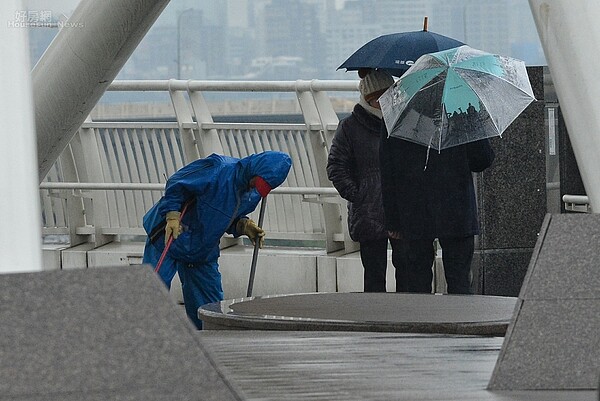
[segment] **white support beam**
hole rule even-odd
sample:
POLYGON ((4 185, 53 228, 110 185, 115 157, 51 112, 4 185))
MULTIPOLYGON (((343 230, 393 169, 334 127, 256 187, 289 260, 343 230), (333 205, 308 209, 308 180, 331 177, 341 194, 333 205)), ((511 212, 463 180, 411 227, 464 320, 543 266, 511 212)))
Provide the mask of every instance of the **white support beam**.
MULTIPOLYGON (((0 210, 2 214, 2 230, 0 230, 0 273, 42 271, 41 232, 41 209, 39 201, 37 165, 35 146, 35 142, 27 28, 12 24, 15 20, 1 20, 0 25, 0 38, 3 60, 0 64, 0 119, 2 126, 0 133, 0 148, 2 152, 0 159, 0 184, 3 189, 3 194, 0 198, 0 210)), ((17 13, 26 11, 20 0, 2 0, 0 4, 0 15, 14 18, 17 13)))
POLYGON ((600 140, 600 114, 597 109, 600 96, 600 82, 597 77, 600 43, 600 2, 596 0, 529 0, 530 5, 537 29, 564 117, 583 182, 593 210, 600 211, 600 140))
POLYGON ((35 108, 35 124, 37 132, 38 144, 39 184, 45 176, 98 101, 169 1, 165 0, 81 0, 74 12, 57 35, 34 68, 32 74, 35 108))

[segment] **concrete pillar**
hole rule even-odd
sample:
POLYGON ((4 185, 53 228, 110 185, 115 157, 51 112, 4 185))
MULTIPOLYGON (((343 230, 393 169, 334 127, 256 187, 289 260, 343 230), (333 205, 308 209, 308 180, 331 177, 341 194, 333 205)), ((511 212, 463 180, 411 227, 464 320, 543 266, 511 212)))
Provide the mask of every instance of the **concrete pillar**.
POLYGON ((20 0, 2 0, 0 4, 0 15, 11 18, 0 21, 0 39, 3 59, 0 63, 0 119, 1 123, 0 136, 0 184, 2 188, 0 199, 0 210, 2 225, 0 232, 0 273, 42 271, 41 238, 41 212, 38 187, 31 86, 27 28, 19 25, 17 15, 25 10, 20 0))
POLYGON ((143 37, 166 6, 170 0, 81 0, 73 14, 62 28, 34 68, 32 74, 35 111, 35 126, 37 131, 39 180, 41 182, 51 167, 132 53, 143 37))
POLYGON ((600 212, 600 132, 600 113, 598 113, 598 102, 600 98, 600 83, 597 78, 598 49, 600 49, 600 25, 596 22, 600 16, 600 2, 596 0, 529 0, 532 12, 556 90, 585 188, 590 200, 590 204, 594 212, 600 212))

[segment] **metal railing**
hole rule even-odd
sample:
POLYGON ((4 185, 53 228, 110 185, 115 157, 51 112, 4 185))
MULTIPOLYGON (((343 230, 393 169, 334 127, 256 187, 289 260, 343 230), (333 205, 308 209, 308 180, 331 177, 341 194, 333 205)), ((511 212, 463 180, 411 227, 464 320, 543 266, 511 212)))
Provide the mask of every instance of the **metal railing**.
POLYGON ((562 198, 565 206, 565 210, 575 212, 592 213, 592 211, 588 196, 580 195, 573 195, 565 194, 562 198))
POLYGON ((158 81, 116 81, 110 86, 109 91, 168 91, 177 121, 167 122, 142 122, 94 121, 88 118, 40 186, 45 234, 68 234, 71 247, 89 241, 98 247, 117 239, 121 235, 143 235, 142 216, 161 197, 167 177, 189 162, 216 153, 237 157, 243 157, 266 150, 278 150, 288 153, 292 159, 292 168, 284 184, 272 192, 264 224, 271 238, 292 240, 322 240, 328 252, 343 250, 350 252, 356 249, 348 234, 345 202, 339 196, 325 175, 329 145, 339 122, 328 92, 356 92, 358 81, 265 81, 259 82, 162 80, 158 81), (299 103, 305 123, 227 123, 214 121, 204 94, 209 91, 294 93, 299 103))

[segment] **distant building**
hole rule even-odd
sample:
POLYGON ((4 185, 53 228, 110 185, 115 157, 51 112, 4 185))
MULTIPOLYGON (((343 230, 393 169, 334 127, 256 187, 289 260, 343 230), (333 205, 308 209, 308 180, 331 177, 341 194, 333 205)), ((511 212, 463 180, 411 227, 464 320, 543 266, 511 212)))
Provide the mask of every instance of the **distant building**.
POLYGON ((180 37, 179 41, 180 51, 180 60, 181 70, 180 77, 183 79, 201 79, 222 78, 229 75, 228 63, 226 61, 227 56, 225 51, 228 38, 226 26, 223 21, 219 24, 205 17, 203 11, 193 9, 188 11, 180 18, 180 37))
POLYGON ((177 43, 177 35, 175 27, 167 26, 162 25, 152 28, 140 43, 117 77, 117 79, 167 79, 177 77, 177 48, 172 44, 177 43))
POLYGON ((435 0, 431 30, 460 40, 472 47, 489 52, 515 57, 523 60, 529 65, 545 65, 545 61, 533 18, 526 3, 521 0, 466 0, 461 3, 444 0, 435 0))
POLYGON ((274 1, 264 7, 265 46, 270 52, 269 56, 278 57, 298 57, 302 59, 301 65, 296 64, 292 66, 292 70, 286 73, 285 68, 275 70, 278 74, 272 79, 283 79, 312 78, 307 74, 312 74, 313 79, 318 72, 315 68, 310 69, 321 62, 324 49, 319 20, 316 6, 300 0, 289 0, 287 1, 274 1))
MULTIPOLYGON (((363 45, 380 34, 381 30, 381 26, 365 18, 364 11, 364 2, 360 0, 346 1, 344 8, 337 10, 328 10, 330 22, 327 24, 325 34, 327 49, 324 59, 325 64, 330 73, 329 77, 336 77, 339 79, 358 79, 356 73, 341 74, 340 72, 335 73, 337 67, 341 64, 355 51, 363 45)), ((365 3, 372 3, 372 1, 368 1, 365 3)))
MULTIPOLYGON (((523 0, 309 0, 223 0, 213 1, 179 0, 168 5, 118 75, 118 79, 164 79, 168 78, 205 79, 357 79, 357 74, 336 70, 352 53, 369 41, 381 35, 397 32, 423 30, 423 18, 428 16, 428 30, 463 41, 473 47, 522 59, 529 65, 545 65, 545 60, 528 4, 523 0), (252 60, 266 59, 271 60, 259 71, 252 60)), ((58 30, 57 28, 29 28, 32 66, 39 59, 58 30)))

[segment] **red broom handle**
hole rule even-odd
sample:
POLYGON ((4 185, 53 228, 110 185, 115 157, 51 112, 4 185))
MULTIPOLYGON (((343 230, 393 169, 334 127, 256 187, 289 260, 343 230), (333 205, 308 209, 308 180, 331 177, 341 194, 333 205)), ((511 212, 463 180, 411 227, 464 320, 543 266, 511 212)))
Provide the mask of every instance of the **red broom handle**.
MULTIPOLYGON (((171 245, 173 241, 173 237, 172 234, 171 234, 158 262, 154 270, 157 274, 171 245)), ((180 223, 184 216, 187 209, 190 203, 191 202, 187 202, 184 206, 179 219, 180 223)))

